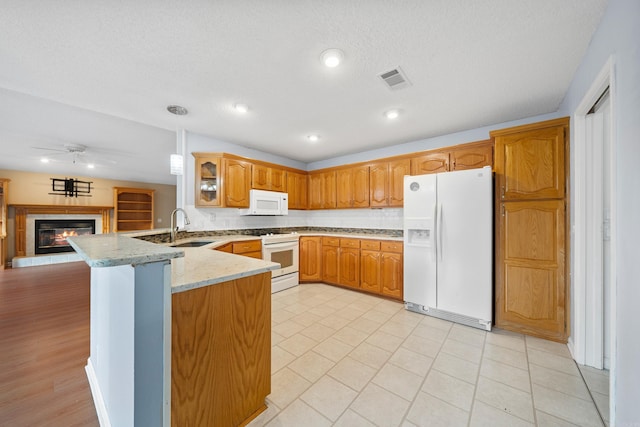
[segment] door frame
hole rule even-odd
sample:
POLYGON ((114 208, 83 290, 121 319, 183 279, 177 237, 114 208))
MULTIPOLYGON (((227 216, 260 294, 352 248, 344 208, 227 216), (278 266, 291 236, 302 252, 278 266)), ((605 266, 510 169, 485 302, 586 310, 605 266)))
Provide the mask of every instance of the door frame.
POLYGON ((574 211, 572 227, 573 240, 572 263, 572 280, 573 332, 568 344, 573 357, 577 363, 582 364, 592 355, 587 352, 602 351, 602 348, 587 347, 587 333, 592 341, 597 338, 598 331, 589 331, 586 326, 590 322, 603 322, 602 299, 587 299, 588 294, 597 294, 598 289, 587 289, 587 265, 594 260, 588 259, 587 246, 587 225, 594 216, 587 206, 589 190, 586 185, 589 170, 586 163, 588 150, 592 148, 587 146, 587 115, 608 86, 610 99, 610 159, 611 187, 609 192, 611 199, 611 214, 610 298, 610 347, 611 355, 610 362, 610 413, 614 415, 615 389, 611 385, 615 383, 616 373, 616 249, 617 242, 616 172, 616 96, 615 57, 611 55, 576 109, 573 116, 574 140, 570 151, 574 153, 575 166, 572 170, 574 211))

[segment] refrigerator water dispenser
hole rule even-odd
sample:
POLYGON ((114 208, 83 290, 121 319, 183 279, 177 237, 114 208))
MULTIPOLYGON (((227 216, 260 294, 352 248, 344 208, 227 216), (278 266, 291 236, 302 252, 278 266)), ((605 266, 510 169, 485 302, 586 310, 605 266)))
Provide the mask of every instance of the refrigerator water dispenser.
POLYGON ((413 246, 427 247, 431 247, 431 229, 407 229, 406 243, 413 246))

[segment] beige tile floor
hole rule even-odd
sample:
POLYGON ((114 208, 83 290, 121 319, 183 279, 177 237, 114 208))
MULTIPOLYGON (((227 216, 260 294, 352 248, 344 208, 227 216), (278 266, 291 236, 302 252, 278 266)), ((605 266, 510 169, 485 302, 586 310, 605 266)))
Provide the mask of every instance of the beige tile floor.
POLYGON ((252 422, 249 426, 404 426, 602 426, 603 422, 597 408, 601 408, 605 421, 607 417, 608 382, 605 372, 575 365, 565 345, 495 329, 491 333, 406 311, 401 303, 322 284, 305 284, 274 294, 272 298, 272 393, 267 397, 268 409, 252 422))

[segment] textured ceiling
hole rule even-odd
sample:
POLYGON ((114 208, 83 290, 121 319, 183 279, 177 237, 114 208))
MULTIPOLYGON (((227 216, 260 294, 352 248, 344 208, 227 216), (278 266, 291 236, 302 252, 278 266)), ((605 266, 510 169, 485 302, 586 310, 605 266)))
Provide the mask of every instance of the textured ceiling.
POLYGON ((41 153, 32 146, 61 147, 65 143, 83 143, 104 162, 92 175, 155 182, 174 183, 168 173, 168 154, 175 150, 175 130, 179 128, 304 162, 308 162, 556 111, 605 9, 607 0, 438 0, 356 0, 152 1, 100 1, 0 0, 0 41, 0 168, 39 170, 44 166, 33 165, 41 153), (394 92, 385 87, 377 75, 397 66, 401 66, 413 85, 394 92), (344 65, 330 70, 319 63, 320 52, 336 46, 345 52, 344 65), (168 104, 184 105, 189 115, 176 118, 165 111, 168 104), (382 115, 389 108, 400 108, 403 114, 392 123, 382 115), (230 108, 237 101, 250 105, 249 113, 240 116, 230 108), (305 138, 311 133, 321 134, 320 141, 312 145, 305 138))

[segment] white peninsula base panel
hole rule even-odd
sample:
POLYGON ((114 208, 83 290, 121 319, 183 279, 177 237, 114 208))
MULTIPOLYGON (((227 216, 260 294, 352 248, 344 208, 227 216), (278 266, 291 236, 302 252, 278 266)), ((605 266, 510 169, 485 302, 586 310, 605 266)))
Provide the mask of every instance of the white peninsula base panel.
POLYGON ((101 426, 122 426, 145 425, 170 426, 171 316, 170 312, 171 294, 171 263, 166 261, 137 265, 122 265, 110 267, 91 267, 91 335, 90 354, 86 369, 99 420, 101 426))

